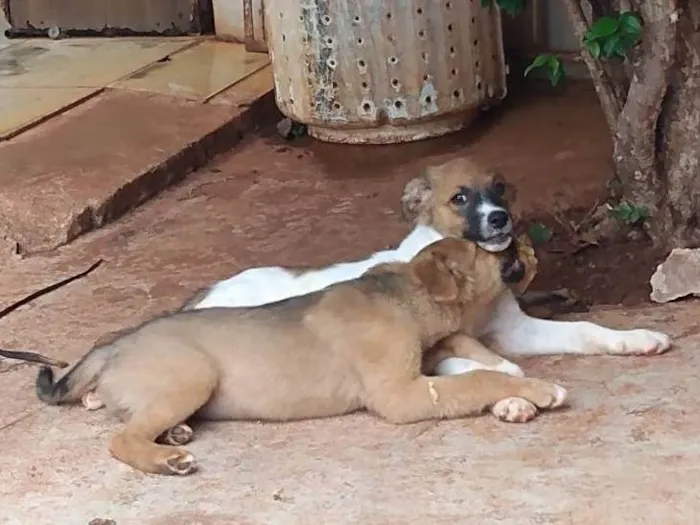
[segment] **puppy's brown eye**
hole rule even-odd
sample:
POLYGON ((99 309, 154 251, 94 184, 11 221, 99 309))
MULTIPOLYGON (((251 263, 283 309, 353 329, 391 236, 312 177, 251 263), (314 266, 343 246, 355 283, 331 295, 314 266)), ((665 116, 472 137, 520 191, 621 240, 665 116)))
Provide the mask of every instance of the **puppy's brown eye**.
POLYGON ((456 205, 461 205, 465 204, 467 200, 467 196, 465 192, 460 192, 456 194, 451 198, 451 202, 456 205))

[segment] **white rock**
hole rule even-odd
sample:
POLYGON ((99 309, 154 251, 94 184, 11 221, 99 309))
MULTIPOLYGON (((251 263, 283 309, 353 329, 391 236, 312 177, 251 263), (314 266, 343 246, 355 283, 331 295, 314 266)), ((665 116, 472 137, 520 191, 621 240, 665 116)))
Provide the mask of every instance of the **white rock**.
POLYGON ((690 295, 700 295, 700 249, 692 249, 678 248, 673 250, 666 260, 658 266, 650 281, 652 289, 650 297, 652 301, 659 303, 669 302, 690 295))

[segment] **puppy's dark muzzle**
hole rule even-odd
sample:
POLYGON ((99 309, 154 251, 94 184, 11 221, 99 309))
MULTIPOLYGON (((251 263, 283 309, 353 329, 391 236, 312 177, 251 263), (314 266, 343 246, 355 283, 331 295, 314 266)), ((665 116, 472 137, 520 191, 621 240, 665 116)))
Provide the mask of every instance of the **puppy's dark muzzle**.
POLYGON ((503 230, 510 222, 510 217, 506 211, 497 210, 499 211, 494 211, 489 214, 487 219, 489 226, 497 230, 503 230))

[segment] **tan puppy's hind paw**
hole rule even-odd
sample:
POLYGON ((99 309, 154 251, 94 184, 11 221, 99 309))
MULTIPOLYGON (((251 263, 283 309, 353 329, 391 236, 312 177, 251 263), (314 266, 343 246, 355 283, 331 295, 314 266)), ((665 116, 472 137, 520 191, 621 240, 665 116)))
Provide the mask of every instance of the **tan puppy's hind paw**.
POLYGON ((525 423, 535 418, 538 414, 538 410, 536 406, 526 399, 511 397, 502 400, 493 405, 490 412, 497 418, 503 421, 513 423, 525 423))
POLYGON ((184 445, 190 442, 193 436, 193 429, 188 425, 183 423, 169 429, 163 436, 163 442, 169 445, 178 446, 184 445))
POLYGON ((166 474, 185 475, 190 474, 196 470, 196 463, 193 455, 184 449, 173 454, 166 458, 164 466, 167 470, 166 474))
POLYGON ((97 410, 105 406, 103 402, 97 393, 92 391, 83 395, 81 399, 82 404, 86 410, 97 410))

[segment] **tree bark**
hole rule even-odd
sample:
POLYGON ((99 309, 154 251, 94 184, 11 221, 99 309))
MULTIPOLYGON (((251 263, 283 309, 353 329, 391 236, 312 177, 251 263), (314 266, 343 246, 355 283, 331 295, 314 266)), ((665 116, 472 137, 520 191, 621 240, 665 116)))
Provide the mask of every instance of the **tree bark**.
POLYGON ((679 20, 676 65, 672 74, 668 91, 657 126, 657 145, 658 169, 663 178, 657 189, 664 198, 660 200, 656 219, 653 223, 655 230, 654 235, 665 248, 700 246, 700 48, 700 35, 696 21, 690 16, 691 2, 696 9, 696 0, 688 0, 685 7, 685 15, 679 20))
POLYGON ((648 232, 657 246, 669 250, 674 247, 700 247, 700 117, 700 35, 697 30, 695 0, 646 0, 639 5, 645 22, 644 37, 638 59, 634 65, 632 80, 627 99, 620 115, 614 141, 614 162, 625 199, 635 205, 646 207, 651 213, 648 232))
POLYGON ((673 93, 669 90, 672 70, 676 64, 677 24, 674 13, 677 13, 677 0, 648 0, 640 7, 644 23, 641 47, 632 66, 632 75, 627 98, 618 118, 617 126, 613 134, 613 160, 625 199, 634 205, 647 208, 652 215, 649 232, 657 244, 663 240, 665 231, 670 224, 665 202, 665 178, 659 156, 665 145, 659 140, 663 135, 661 118, 665 108, 673 98, 673 93))
MULTIPOLYGON (((700 2, 696 0, 632 0, 631 6, 644 19, 643 36, 640 47, 631 54, 628 66, 630 72, 629 87, 625 99, 620 101, 619 89, 602 64, 595 60, 584 50, 583 57, 589 69, 613 138, 613 159, 618 180, 625 200, 631 204, 647 208, 651 215, 646 229, 656 246, 669 250, 674 247, 700 247, 700 2)), ((565 0, 576 34, 581 38, 587 29, 578 0, 565 0)))

